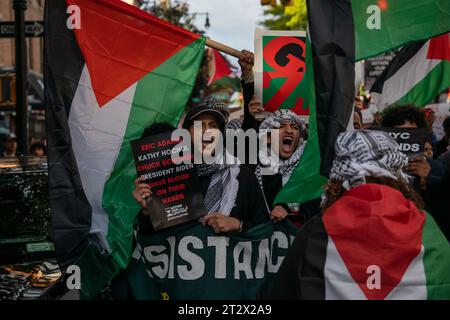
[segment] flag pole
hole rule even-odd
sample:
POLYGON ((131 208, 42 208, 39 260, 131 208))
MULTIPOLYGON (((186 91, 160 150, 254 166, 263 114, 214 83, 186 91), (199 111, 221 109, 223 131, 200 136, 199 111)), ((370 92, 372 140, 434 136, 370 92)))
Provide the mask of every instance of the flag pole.
POLYGON ((241 54, 241 51, 235 49, 218 42, 207 38, 206 41, 206 46, 215 49, 219 51, 227 54, 237 58, 240 58, 241 54))

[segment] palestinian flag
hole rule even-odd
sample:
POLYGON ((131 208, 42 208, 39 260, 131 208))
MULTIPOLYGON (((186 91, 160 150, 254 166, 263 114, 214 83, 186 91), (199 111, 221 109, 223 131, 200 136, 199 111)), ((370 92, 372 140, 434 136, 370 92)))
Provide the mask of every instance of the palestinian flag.
POLYGON ((354 62, 389 51, 412 42, 427 39, 450 31, 450 0, 425 0, 420 2, 408 0, 307 0, 309 32, 312 54, 312 63, 314 70, 309 79, 313 79, 315 89, 310 84, 310 89, 315 90, 315 102, 314 106, 310 105, 310 124, 308 137, 314 139, 314 148, 307 145, 301 161, 288 182, 280 192, 275 202, 302 203, 320 196, 334 157, 334 142, 339 133, 346 130, 351 119, 355 92, 354 85, 354 62))
POLYGON ((397 190, 382 185, 367 184, 349 190, 320 216, 314 217, 303 226, 277 275, 262 298, 277 299, 349 299, 353 300, 374 299, 450 299, 450 245, 431 216, 424 212, 420 211, 397 190))
POLYGON ((203 54, 205 42, 204 38, 160 20, 141 10, 118 0, 47 0, 45 12, 45 91, 47 110, 47 124, 49 147, 49 182, 50 202, 53 218, 54 239, 60 263, 66 265, 75 261, 82 269, 82 292, 85 297, 91 297, 106 285, 110 279, 128 264, 132 250, 132 224, 140 208, 132 197, 136 173, 129 141, 140 137, 144 129, 154 122, 166 121, 176 126, 192 90, 203 54), (68 7, 72 15, 67 23, 76 26, 72 31, 66 25, 68 7), (71 11, 76 5, 80 10, 71 11), (80 23, 76 29, 77 17, 80 23))
POLYGON ((429 103, 434 97, 445 90, 450 87, 450 32, 426 41, 422 41, 414 43, 402 48, 386 69, 378 78, 370 90, 373 97, 376 105, 380 111, 391 105, 412 103, 418 107, 422 107, 429 103))
POLYGON ((233 73, 228 62, 226 60, 218 51, 212 48, 207 48, 208 64, 208 81, 207 85, 209 86, 217 80, 221 79, 230 75, 233 73))
POLYGON ((334 141, 339 133, 346 130, 350 118, 352 114, 354 91, 354 47, 353 34, 335 31, 348 30, 353 27, 353 23, 345 13, 351 11, 350 4, 346 1, 313 0, 307 1, 308 11, 309 31, 307 35, 305 60, 306 70, 301 84, 306 87, 305 101, 302 101, 303 108, 309 108, 308 141, 299 164, 288 181, 283 187, 275 199, 275 203, 303 203, 320 197, 323 191, 322 186, 326 183, 329 170, 334 158, 334 141))
MULTIPOLYGON (((344 33, 350 32, 354 33, 355 49, 357 61, 386 52, 405 45, 412 42, 428 39, 450 31, 450 1, 446 0, 422 0, 418 1, 404 0, 328 0, 324 1, 320 0, 321 7, 330 6, 333 1, 337 3, 332 5, 343 14, 353 21, 354 28, 349 29, 343 26, 335 30, 344 33), (347 3, 350 3, 351 8, 347 7, 347 3)), ((352 41, 351 36, 347 41, 352 41)))

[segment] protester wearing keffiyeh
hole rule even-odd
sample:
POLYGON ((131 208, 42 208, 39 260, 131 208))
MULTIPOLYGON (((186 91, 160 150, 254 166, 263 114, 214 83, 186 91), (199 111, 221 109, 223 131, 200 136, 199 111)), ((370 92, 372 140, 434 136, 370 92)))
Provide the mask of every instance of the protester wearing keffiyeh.
POLYGON ((346 189, 348 189, 365 183, 365 177, 370 176, 391 178, 395 180, 400 179, 407 181, 410 177, 401 170, 407 165, 408 161, 407 156, 398 150, 398 145, 394 139, 388 134, 382 131, 366 130, 353 130, 342 133, 338 136, 335 146, 335 157, 330 174, 330 179, 341 181, 346 189))
MULTIPOLYGON (((275 174, 279 173, 282 177, 282 185, 285 185, 289 179, 298 163, 304 150, 305 143, 301 138, 293 154, 287 159, 282 159, 278 157, 275 159, 263 149, 260 150, 259 157, 261 163, 256 167, 255 174, 259 182, 261 188, 264 192, 262 173, 262 168, 265 167, 277 168, 275 174)), ((267 130, 269 132, 274 129, 279 129, 285 121, 295 124, 299 127, 300 133, 305 129, 304 121, 297 115, 293 112, 287 109, 281 109, 276 111, 262 122, 259 128, 260 132, 263 130, 267 130)), ((292 211, 298 211, 300 205, 296 204, 287 204, 292 211)), ((266 151, 270 152, 270 148, 266 151)))
MULTIPOLYGON (((341 133, 337 138, 335 145, 335 156, 330 173, 330 181, 336 181, 340 183, 344 189, 348 190, 366 184, 366 177, 383 177, 406 183, 410 180, 410 176, 403 172, 408 162, 408 157, 399 150, 397 142, 386 132, 371 130, 352 130, 341 133)), ((326 191, 322 197, 322 206, 325 207, 329 201, 326 191)))

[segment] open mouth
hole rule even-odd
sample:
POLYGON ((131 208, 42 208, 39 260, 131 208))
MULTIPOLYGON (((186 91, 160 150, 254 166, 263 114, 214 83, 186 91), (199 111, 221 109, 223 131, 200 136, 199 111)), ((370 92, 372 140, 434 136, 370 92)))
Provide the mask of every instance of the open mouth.
POLYGON ((293 137, 287 136, 283 138, 282 143, 282 149, 283 151, 288 153, 292 151, 293 143, 293 137))

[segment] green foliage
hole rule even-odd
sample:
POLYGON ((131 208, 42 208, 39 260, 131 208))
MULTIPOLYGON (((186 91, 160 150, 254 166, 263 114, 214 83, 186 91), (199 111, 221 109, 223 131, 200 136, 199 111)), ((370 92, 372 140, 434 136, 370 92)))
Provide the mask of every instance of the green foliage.
POLYGON ((270 30, 306 30, 307 22, 307 15, 306 0, 294 0, 292 6, 287 6, 285 7, 281 5, 271 6, 264 10, 264 16, 266 16, 265 20, 261 22, 261 25, 270 30))
POLYGON ((196 17, 195 13, 193 14, 189 12, 189 4, 185 1, 181 0, 169 1, 157 1, 144 1, 144 6, 141 8, 157 17, 188 30, 198 33, 203 33, 194 24, 196 17))

